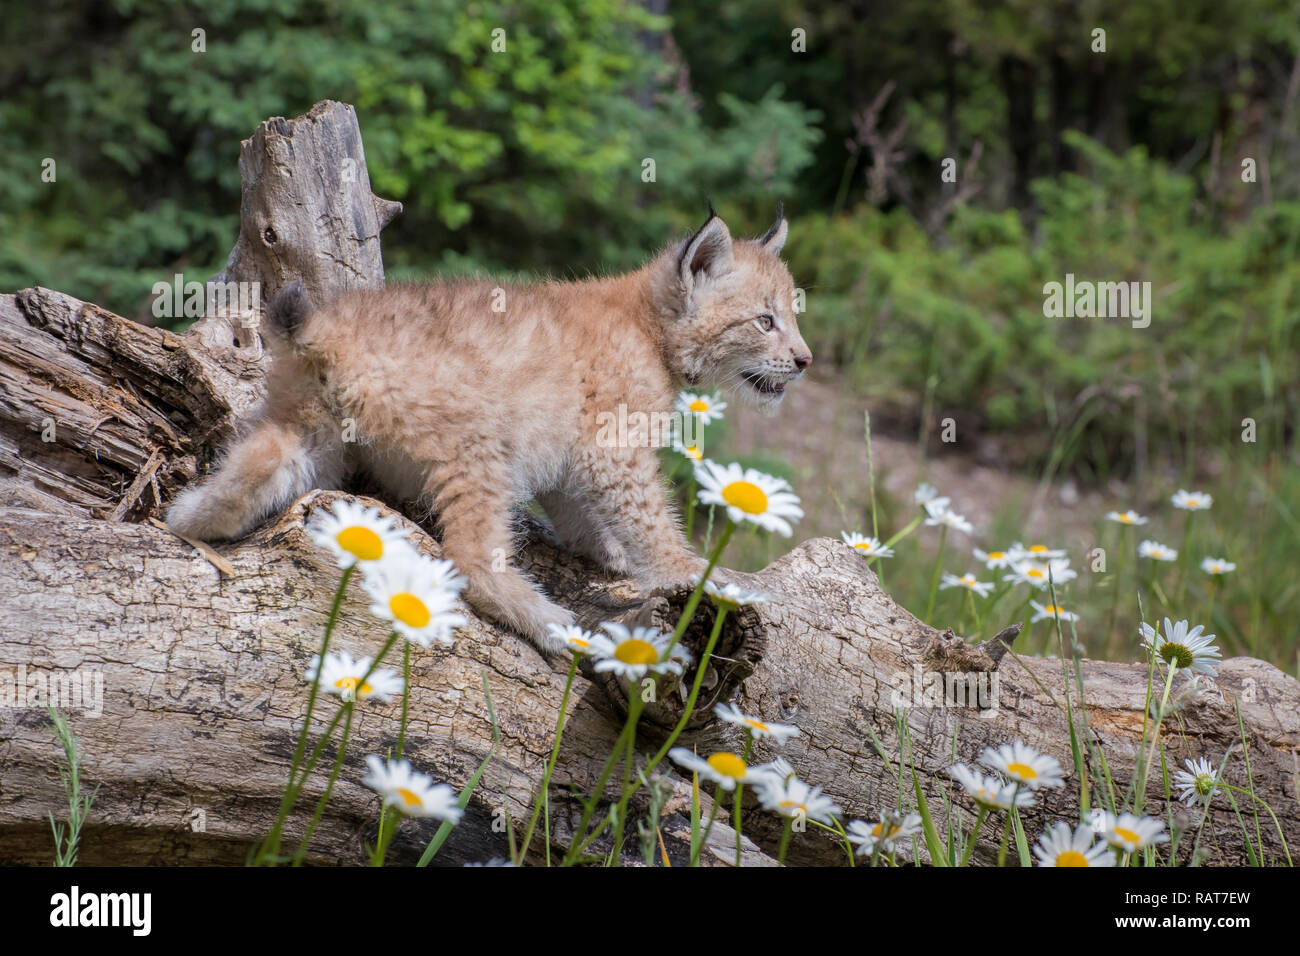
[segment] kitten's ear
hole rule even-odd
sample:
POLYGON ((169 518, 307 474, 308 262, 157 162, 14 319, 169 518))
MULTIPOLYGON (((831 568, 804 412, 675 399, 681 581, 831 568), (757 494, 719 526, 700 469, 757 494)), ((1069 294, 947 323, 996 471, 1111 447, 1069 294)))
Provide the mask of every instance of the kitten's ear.
POLYGON ((698 232, 687 241, 678 261, 678 268, 681 279, 687 290, 692 289, 701 279, 717 277, 732 269, 732 240, 728 227, 710 208, 710 216, 698 232))
POLYGON ((788 224, 783 213, 783 202, 778 202, 776 221, 766 234, 757 241, 764 250, 776 255, 780 253, 785 243, 788 233, 788 224))

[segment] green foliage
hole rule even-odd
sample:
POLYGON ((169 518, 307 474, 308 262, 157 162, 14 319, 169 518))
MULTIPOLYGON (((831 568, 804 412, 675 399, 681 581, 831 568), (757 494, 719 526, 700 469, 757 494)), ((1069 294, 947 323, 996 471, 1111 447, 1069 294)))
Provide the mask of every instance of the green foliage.
POLYGON ((935 246, 906 212, 865 208, 852 215, 802 221, 788 248, 797 282, 809 289, 804 331, 816 351, 848 366, 868 396, 896 403, 914 414, 933 375, 936 407, 956 417, 968 440, 973 429, 1053 436, 1055 440, 1027 446, 1028 459, 1041 467, 1055 450, 1060 467, 1105 479, 1113 462, 1133 460, 1135 418, 1144 426, 1148 451, 1239 442, 1242 418, 1254 417, 1260 434, 1281 443, 1296 419, 1294 384, 1300 380, 1300 203, 1279 203, 1234 226, 1218 227, 1199 214, 1195 183, 1135 148, 1118 157, 1078 134, 1066 134, 1089 171, 1035 182, 1041 242, 1031 241, 1013 211, 959 210, 943 248, 935 246), (1064 281, 1068 272, 1083 281, 1151 281, 1154 300, 1151 325, 1143 330, 1120 318, 1045 318, 1043 284, 1064 281))
POLYGON ((323 98, 356 104, 376 194, 404 202, 407 211, 385 233, 385 251, 394 275, 422 274, 432 268, 562 270, 626 267, 702 217, 706 195, 745 211, 737 225, 765 229, 775 195, 791 190, 817 139, 816 113, 785 100, 775 86, 751 101, 720 95, 723 121, 707 127, 686 96, 674 91, 657 52, 667 21, 618 0, 479 2, 416 0, 379 4, 356 0, 212 0, 198 9, 152 0, 78 1, 15 11, 12 35, 35 37, 0 68, 0 209, 0 289, 46 283, 128 314, 141 314, 153 282, 181 269, 201 279, 218 270, 238 231, 238 146, 267 115, 298 115, 323 98), (56 160, 56 182, 41 181, 43 159, 56 160), (646 157, 656 163, 656 182, 641 181, 646 157), (206 52, 192 50, 198 28, 205 30, 206 52), (496 29, 504 30, 505 51, 492 52, 496 29))

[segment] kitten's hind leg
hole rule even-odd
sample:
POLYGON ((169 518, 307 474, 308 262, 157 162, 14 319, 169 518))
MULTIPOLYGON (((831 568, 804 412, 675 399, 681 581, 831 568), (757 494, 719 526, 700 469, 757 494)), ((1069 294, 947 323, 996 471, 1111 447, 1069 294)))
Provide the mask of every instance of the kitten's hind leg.
POLYGON ((451 465, 455 473, 436 473, 430 484, 441 530, 444 554, 468 580, 465 596, 475 610, 519 632, 544 651, 553 652, 564 647, 548 633, 548 624, 573 624, 574 614, 550 601, 508 560, 514 552, 510 524, 510 499, 494 489, 508 488, 508 483, 485 469, 468 468, 462 460, 451 465))
POLYGON ((166 515, 166 523, 178 533, 202 540, 237 538, 265 518, 277 512, 314 487, 337 487, 343 476, 343 450, 341 441, 329 435, 327 428, 310 431, 269 418, 256 424, 247 434, 232 442, 214 475, 178 494, 166 515))

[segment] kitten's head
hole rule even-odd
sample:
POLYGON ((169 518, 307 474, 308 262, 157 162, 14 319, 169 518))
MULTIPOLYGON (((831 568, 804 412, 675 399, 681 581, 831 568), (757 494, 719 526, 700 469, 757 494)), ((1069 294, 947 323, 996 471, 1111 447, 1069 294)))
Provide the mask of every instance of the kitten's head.
POLYGON ((671 373, 686 387, 726 387, 762 405, 775 407, 782 400, 786 385, 801 375, 813 358, 798 329, 793 280, 780 255, 789 227, 779 209, 776 223, 762 238, 734 241, 726 225, 710 208, 708 220, 691 238, 667 250, 653 265, 652 292, 663 328, 665 351, 671 373))

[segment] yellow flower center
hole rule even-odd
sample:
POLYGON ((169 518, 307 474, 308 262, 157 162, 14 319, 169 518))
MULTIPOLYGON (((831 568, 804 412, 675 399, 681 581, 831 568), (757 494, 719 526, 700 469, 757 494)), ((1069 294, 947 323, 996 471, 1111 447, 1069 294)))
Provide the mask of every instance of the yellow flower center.
POLYGON ((431 615, 426 605, 416 596, 407 592, 399 592, 390 598, 389 607, 396 620, 413 628, 422 628, 428 625, 431 615))
POLYGON ((746 718, 744 721, 745 724, 761 732, 769 732, 769 726, 758 720, 750 718, 746 718))
POLYGON ((1127 843, 1138 844, 1141 842, 1139 835, 1133 831, 1123 828, 1116 827, 1113 832, 1122 840, 1127 843))
POLYGON ((658 651, 651 643, 638 639, 629 639, 620 643, 615 650, 614 656, 623 663, 634 665, 649 665, 657 662, 659 657, 658 651))
POLYGON ((877 823, 871 830, 872 836, 878 839, 882 838, 891 839, 900 832, 900 827, 891 825, 886 833, 882 823, 877 823))
POLYGON ((797 801, 785 800, 778 804, 779 809, 791 816, 801 815, 806 816, 807 812, 806 806, 797 801))
POLYGON ((1026 764, 1020 763, 1011 763, 1007 765, 1007 772, 1012 775, 1024 780, 1031 780, 1037 778, 1039 775, 1033 768, 1026 764))
POLYGON ((707 412, 710 406, 704 399, 697 399, 690 403, 689 408, 692 412, 700 413, 701 412, 707 412))
POLYGON ((734 754, 727 752, 720 752, 714 754, 707 759, 708 765, 717 773, 722 776, 737 779, 743 777, 747 771, 747 765, 744 760, 734 754))
POLYGON ((581 638, 571 638, 568 643, 571 647, 575 647, 581 649, 586 649, 590 647, 590 642, 581 638))
POLYGON ((730 505, 735 507, 748 514, 762 514, 767 510, 768 498, 761 488, 750 482, 741 480, 730 483, 722 491, 723 498, 730 505))
POLYGON ((1045 553, 1050 549, 1043 545, 1032 545, 1028 550, 1032 553, 1045 553))
POLYGON ((1035 568, 1027 570, 1026 574, 1027 577, 1040 578, 1044 576, 1044 573, 1038 569, 1035 568))
POLYGON ((864 551, 870 551, 873 547, 870 542, 860 542, 852 546, 856 549, 864 551))
POLYGON ((1166 641, 1159 649, 1160 656, 1172 667, 1179 669, 1190 668, 1194 662, 1194 656, 1191 650, 1184 645, 1166 641))
POLYGON ((1089 864, 1085 855, 1073 850, 1068 850, 1059 854, 1056 859, 1056 867, 1088 867, 1089 864))
MULTIPOLYGON (((335 681, 335 687, 341 690, 350 691, 356 691, 360 678, 353 676, 348 676, 335 681)), ((361 685, 361 696, 367 696, 371 693, 373 689, 369 683, 361 685)))
POLYGON ((371 529, 360 526, 351 526, 340 531, 336 537, 337 544, 344 550, 352 554, 360 560, 369 561, 379 560, 383 553, 383 544, 381 538, 371 529))
POLYGON ((1200 499, 1193 497, 1189 497, 1186 501, 1187 507, 1191 508, 1195 508, 1199 507, 1200 503, 1200 499))
POLYGON ((688 456, 697 461, 702 460, 702 452, 698 446, 691 445, 693 446, 686 446, 685 451, 688 456))
POLYGON ((975 579, 973 575, 967 574, 961 578, 962 583, 969 587, 975 583, 975 579))
POLYGON ((418 795, 410 790, 403 788, 397 788, 396 792, 402 798, 404 805, 408 807, 417 806, 422 806, 422 802, 418 795))
POLYGON ((1054 605, 1048 605, 1043 607, 1044 613, 1055 616, 1060 614, 1061 609, 1054 605))
POLYGON ((1004 557, 1004 553, 1000 551, 996 551, 988 553, 988 558, 992 560, 999 560, 1004 557))

